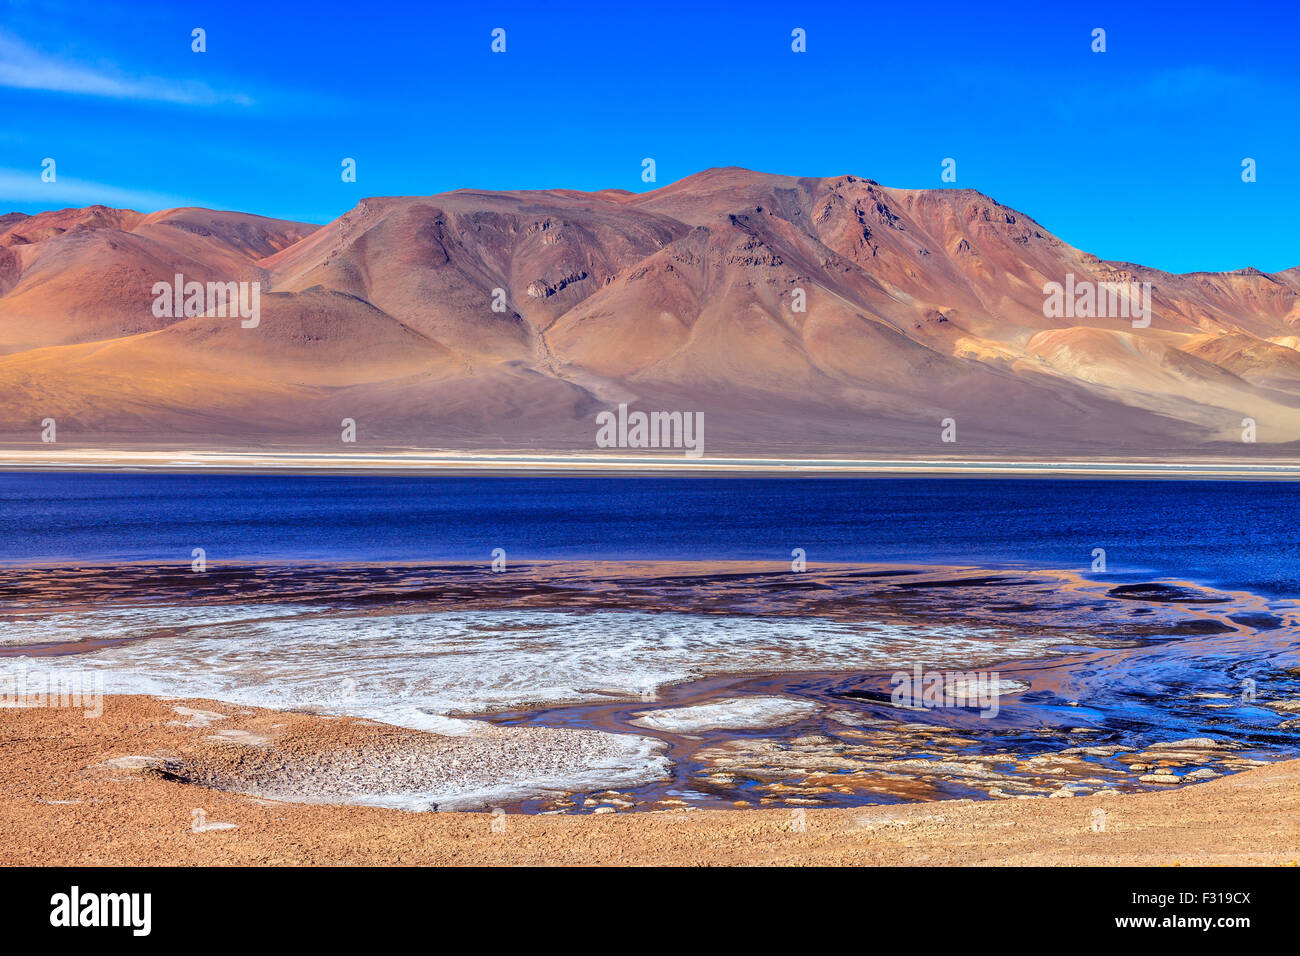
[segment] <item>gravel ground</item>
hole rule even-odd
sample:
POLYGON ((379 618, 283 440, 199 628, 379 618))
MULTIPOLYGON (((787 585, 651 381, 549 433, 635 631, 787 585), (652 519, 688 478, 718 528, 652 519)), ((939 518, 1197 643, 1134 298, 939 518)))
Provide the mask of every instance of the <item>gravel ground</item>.
POLYGON ((489 781, 506 772, 537 773, 567 760, 622 759, 580 732, 530 730, 524 735, 447 738, 357 720, 239 708, 213 701, 165 701, 144 697, 111 697, 98 720, 69 709, 0 709, 0 865, 151 864, 841 864, 888 865, 1036 864, 1100 865, 1295 864, 1300 858, 1300 761, 1288 761, 1165 792, 1055 800, 945 801, 855 809, 684 811, 529 816, 482 813, 414 813, 376 807, 281 802, 198 784, 237 784, 269 794, 314 787, 317 800, 378 788, 388 773, 403 786, 428 787, 431 781, 489 781))

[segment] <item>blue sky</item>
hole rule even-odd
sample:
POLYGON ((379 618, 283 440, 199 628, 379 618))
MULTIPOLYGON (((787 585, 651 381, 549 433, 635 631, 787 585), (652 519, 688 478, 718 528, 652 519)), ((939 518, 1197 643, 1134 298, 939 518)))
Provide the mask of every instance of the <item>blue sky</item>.
POLYGON ((454 10, 437 3, 133 3, 0 0, 0 212, 103 203, 146 210, 197 204, 324 223, 348 210, 363 196, 434 193, 456 188, 653 188, 640 180, 642 158, 656 159, 659 185, 711 166, 734 165, 794 175, 856 174, 901 187, 940 187, 941 161, 956 159, 958 187, 975 188, 1033 217, 1069 243, 1101 256, 1180 271, 1257 267, 1271 272, 1300 264, 1300 77, 1295 46, 1300 14, 1293 4, 960 3, 650 3, 613 5, 479 2, 454 10), (807 53, 792 53, 790 33, 797 26, 807 31, 807 53), (357 159, 358 182, 341 182, 342 158, 357 159), (506 54, 491 53, 491 30, 506 29, 506 54), (207 53, 190 51, 194 27, 207 30, 207 53), (57 160, 57 182, 39 179, 44 157, 57 160), (1091 52, 1092 30, 1106 29, 1106 53, 1091 52), (1241 162, 1257 161, 1257 182, 1242 183, 1241 162))

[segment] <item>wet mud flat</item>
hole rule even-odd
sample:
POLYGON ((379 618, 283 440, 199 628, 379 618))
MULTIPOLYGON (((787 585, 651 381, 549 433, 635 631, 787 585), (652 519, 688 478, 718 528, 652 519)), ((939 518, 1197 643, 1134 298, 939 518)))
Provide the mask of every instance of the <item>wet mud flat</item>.
POLYGON ((1117 688, 1085 705, 1059 696, 1061 674, 1096 665, 1098 658, 1083 654, 1040 661, 1005 662, 996 669, 999 679, 1022 681, 1027 690, 1002 696, 998 716, 987 720, 975 709, 899 708, 890 703, 890 675, 803 674, 706 681, 670 690, 652 704, 586 705, 496 716, 511 725, 594 727, 615 732, 651 733, 663 741, 673 769, 672 778, 622 790, 601 790, 515 803, 510 809, 538 812, 725 807, 840 807, 950 799, 1063 798, 1136 792, 1198 783, 1295 755, 1299 738, 1300 667, 1258 670, 1275 699, 1245 703, 1228 692, 1199 690, 1195 678, 1175 692, 1166 686, 1153 701, 1117 688), (646 726, 658 707, 675 712, 703 711, 722 701, 729 714, 694 726, 664 730, 646 726), (746 726, 747 702, 769 702, 769 726, 746 726), (792 719, 780 724, 782 705, 792 719))
MULTIPOLYGON (((515 566, 500 574, 474 565, 215 565, 202 576, 156 565, 0 569, 0 657, 113 657, 160 640, 197 648, 185 666, 201 667, 211 622, 161 618, 163 609, 208 614, 238 607, 241 617, 224 634, 256 626, 306 642, 325 626, 345 632, 330 656, 311 660, 316 681, 333 660, 344 679, 371 626, 465 612, 521 612, 505 627, 495 623, 457 638, 484 642, 488 655, 506 630, 523 673, 512 674, 511 706, 460 677, 435 704, 416 701, 413 708, 503 731, 528 731, 538 747, 547 729, 593 732, 652 742, 655 758, 616 786, 588 785, 576 766, 525 793, 493 790, 489 774, 470 774, 483 806, 535 813, 599 813, 737 806, 815 808, 963 798, 998 799, 1084 796, 1189 785, 1300 753, 1300 615, 1293 603, 1173 581, 1113 583, 1055 570, 898 566, 818 566, 801 573, 759 562, 550 562, 515 566), (761 634, 715 658, 706 643, 672 651, 688 663, 680 677, 638 685, 628 675, 681 639, 640 634, 637 649, 592 650, 618 657, 618 670, 577 669, 569 682, 530 696, 527 683, 542 685, 552 658, 530 656, 532 611, 606 622, 601 614, 635 615, 635 627, 654 631, 657 615, 697 615, 702 622, 786 622, 792 629, 761 634), (966 706, 900 706, 892 699, 898 672, 915 669, 994 675, 1000 683, 995 715, 966 706), (819 652, 818 626, 882 627, 865 654, 819 652), (111 636, 81 624, 77 615, 105 611, 141 617, 111 636), (40 623, 54 610, 72 617, 54 633, 40 623)), ((263 761, 239 760, 217 770, 182 768, 196 783, 239 792, 292 792, 263 761)), ((295 772, 318 792, 349 803, 348 791, 326 779, 379 760, 371 788, 383 796, 382 758, 363 754, 333 762, 318 754, 295 772)), ((376 700, 411 701, 411 689, 377 672, 357 679, 376 700)), ((347 714, 356 706, 288 694, 273 704, 281 709, 347 714)), ((468 748, 489 768, 499 753, 468 748)), ((287 656, 283 678, 293 687, 295 658, 287 656)), ((430 681, 444 674, 436 660, 427 663, 430 681)))

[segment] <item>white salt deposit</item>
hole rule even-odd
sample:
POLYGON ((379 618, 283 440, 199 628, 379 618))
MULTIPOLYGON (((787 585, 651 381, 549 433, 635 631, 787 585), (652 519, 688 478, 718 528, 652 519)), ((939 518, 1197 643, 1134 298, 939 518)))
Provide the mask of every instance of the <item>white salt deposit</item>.
POLYGON ((777 696, 733 698, 692 706, 656 710, 639 715, 631 724, 672 733, 686 734, 715 729, 748 729, 782 726, 811 716, 817 712, 817 706, 809 701, 777 696))
MULTIPOLYGON (((51 672, 66 670, 102 673, 105 694, 147 694, 167 698, 211 698, 242 705, 356 716, 443 734, 476 734, 484 724, 463 717, 502 710, 606 699, 633 699, 654 688, 726 673, 817 670, 887 670, 922 660, 929 667, 964 668, 981 661, 1044 654, 1053 642, 1043 638, 995 639, 992 633, 954 626, 930 627, 862 624, 814 618, 766 618, 672 613, 503 610, 372 615, 302 607, 245 605, 187 609, 158 607, 70 612, 22 622, 24 641, 157 635, 179 627, 183 632, 57 658, 0 657, 0 681, 22 663, 51 672)), ((645 739, 624 736, 629 749, 607 767, 571 768, 545 779, 511 781, 511 791, 621 786, 662 775, 666 764, 645 739)), ((752 721, 787 721, 792 701, 720 702, 702 713, 656 715, 683 728, 765 726, 752 721)), ((438 794, 444 806, 456 795, 438 794)))

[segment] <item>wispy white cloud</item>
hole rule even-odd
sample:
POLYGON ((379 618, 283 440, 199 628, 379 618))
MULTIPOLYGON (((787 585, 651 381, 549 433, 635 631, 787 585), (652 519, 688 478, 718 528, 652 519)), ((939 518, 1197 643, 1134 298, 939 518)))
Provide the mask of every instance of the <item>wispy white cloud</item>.
POLYGON ((1201 101, 1214 96, 1237 96, 1268 91, 1269 86, 1252 76, 1232 73, 1210 67, 1193 65, 1157 71, 1142 87, 1152 95, 1173 98, 1190 98, 1201 101))
POLYGON ((0 86, 117 99, 196 105, 234 104, 244 106, 251 105, 252 100, 244 94, 218 91, 199 81, 130 76, 113 67, 82 65, 55 57, 37 50, 15 37, 0 30, 0 86))
POLYGON ((150 191, 119 187, 90 181, 67 178, 60 174, 54 182, 42 182, 40 169, 27 172, 0 168, 0 203, 37 203, 48 209, 98 204, 146 212, 199 204, 187 198, 150 191))

